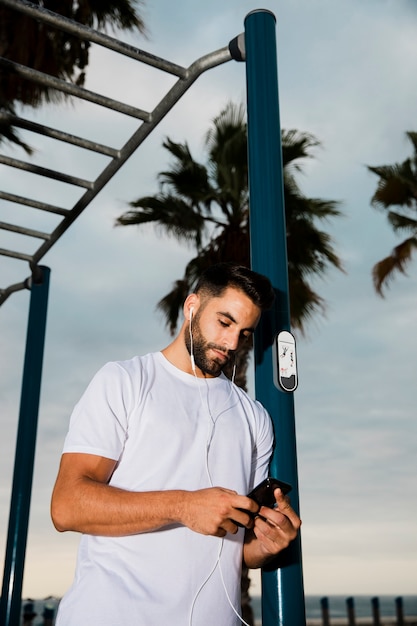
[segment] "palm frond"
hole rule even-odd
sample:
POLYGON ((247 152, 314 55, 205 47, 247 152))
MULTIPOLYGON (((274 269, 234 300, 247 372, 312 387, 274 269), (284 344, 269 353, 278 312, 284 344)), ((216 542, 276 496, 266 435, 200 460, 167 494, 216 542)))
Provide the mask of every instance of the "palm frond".
POLYGON ((307 133, 303 133, 293 129, 291 130, 282 130, 282 148, 283 166, 288 172, 291 167, 298 171, 301 171, 300 159, 308 158, 312 158, 311 149, 317 148, 321 145, 314 135, 307 133))
POLYGON ((371 200, 371 204, 378 208, 386 208, 393 205, 404 206, 412 206, 417 199, 417 184, 416 173, 412 170, 411 160, 409 158, 401 164, 397 164, 390 166, 367 167, 370 171, 381 177, 378 182, 377 189, 371 200))
POLYGON ((208 170, 211 178, 214 182, 217 196, 216 201, 225 216, 229 219, 235 218, 239 213, 241 206, 247 202, 247 190, 248 182, 246 117, 243 105, 239 106, 229 102, 224 110, 214 119, 211 127, 207 133, 205 139, 208 155, 208 170))
POLYGON ((189 200, 197 210, 209 209, 209 199, 214 193, 210 183, 207 170, 205 166, 195 161, 192 156, 189 147, 187 143, 182 144, 174 142, 168 138, 164 141, 163 145, 171 154, 175 159, 171 169, 161 172, 158 176, 163 190, 166 185, 172 194, 178 195, 189 200))
POLYGON ((390 211, 387 216, 387 218, 394 231, 399 231, 403 230, 412 232, 417 233, 417 219, 404 215, 398 213, 394 211, 390 211))
POLYGON ((205 142, 210 160, 217 160, 219 151, 224 154, 225 147, 229 142, 235 138, 239 131, 243 129, 246 136, 246 114, 245 107, 241 104, 237 105, 230 101, 223 110, 212 121, 212 125, 207 132, 205 136, 205 142))
POLYGON ((75 4, 74 19, 82 23, 87 24, 97 29, 110 29, 114 31, 118 29, 129 30, 136 30, 145 35, 146 29, 143 19, 138 13, 137 6, 143 6, 142 0, 105 0, 81 0, 75 4))
POLYGON ((172 290, 157 303, 157 308, 161 310, 165 317, 167 326, 171 335, 175 333, 178 321, 179 314, 182 308, 182 306, 189 292, 190 286, 187 280, 183 279, 175 281, 175 282, 172 290))
MULTIPOLYGON (((29 155, 33 155, 33 149, 26 143, 21 139, 18 133, 15 129, 9 121, 8 123, 7 118, 0 120, 0 143, 7 142, 15 145, 20 147, 29 155)), ((0 113, 12 114, 13 116, 15 113, 14 109, 9 103, 0 104, 0 113)))
POLYGON ((194 241, 198 248, 201 244, 201 240, 205 225, 205 220, 194 208, 181 199, 173 195, 160 195, 140 198, 130 203, 130 205, 133 209, 121 215, 116 221, 116 226, 123 225, 140 225, 148 223, 153 223, 162 231, 169 235, 173 235, 179 239, 189 241, 194 241))
POLYGON ((291 324, 294 330, 298 330, 303 335, 305 335, 308 322, 317 314, 325 315, 326 310, 324 301, 301 276, 290 267, 289 270, 289 292, 291 307, 291 324))
POLYGON ((414 162, 416 161, 417 155, 417 132, 409 131, 405 133, 412 144, 414 152, 414 162))
POLYGON ((416 246, 417 218, 417 133, 410 131, 406 133, 413 147, 413 155, 401 163, 372 167, 368 165, 368 169, 379 177, 377 188, 371 200, 373 206, 380 209, 390 209, 386 214, 389 223, 395 232, 405 231, 413 235, 394 248, 391 254, 375 264, 372 270, 373 285, 378 294, 384 296, 384 290, 398 272, 405 273, 405 269, 411 259, 413 250, 416 246), (392 210, 392 206, 398 206, 398 210, 392 210))
POLYGON ((399 272, 405 274, 406 272, 406 268, 411 260, 414 249, 417 248, 417 237, 413 237, 406 240, 394 248, 391 254, 374 265, 372 272, 373 283, 378 294, 384 296, 383 288, 387 288, 394 277, 395 273, 399 272))

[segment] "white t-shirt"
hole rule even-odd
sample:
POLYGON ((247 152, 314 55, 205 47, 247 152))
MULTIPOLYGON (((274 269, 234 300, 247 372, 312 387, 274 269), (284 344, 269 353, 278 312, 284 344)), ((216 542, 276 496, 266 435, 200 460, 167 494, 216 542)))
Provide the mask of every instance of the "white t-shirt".
MULTIPOLYGON (((244 495, 266 476, 273 444, 272 423, 265 409, 222 375, 212 379, 198 379, 178 369, 159 352, 125 361, 106 364, 95 376, 73 412, 63 451, 98 455, 118 460, 109 485, 132 491, 168 490, 175 489, 195 490, 219 485, 244 495)), ((221 539, 196 533, 178 523, 156 531, 121 537, 102 537, 83 535, 80 544, 74 583, 60 603, 56 626, 214 626, 232 626, 240 623, 230 604, 240 613, 240 579, 244 528, 221 539)))

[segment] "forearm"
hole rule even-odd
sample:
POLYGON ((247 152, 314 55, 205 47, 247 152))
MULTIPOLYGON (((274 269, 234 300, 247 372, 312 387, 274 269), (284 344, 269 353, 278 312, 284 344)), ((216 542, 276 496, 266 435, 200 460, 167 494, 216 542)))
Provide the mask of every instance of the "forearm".
POLYGON ((76 531, 95 535, 110 536, 125 536, 155 530, 172 523, 182 523, 182 510, 187 499, 187 492, 183 491, 146 492, 137 493, 116 488, 85 477, 70 489, 61 489, 57 487, 54 491, 51 508, 54 525, 60 531, 76 531))

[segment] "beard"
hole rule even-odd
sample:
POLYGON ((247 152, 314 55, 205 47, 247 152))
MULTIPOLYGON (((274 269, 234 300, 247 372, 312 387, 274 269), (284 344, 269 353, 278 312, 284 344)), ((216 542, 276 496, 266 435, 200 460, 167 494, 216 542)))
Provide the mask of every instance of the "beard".
POLYGON ((215 377, 219 376, 223 369, 229 361, 233 353, 214 343, 207 342, 202 333, 199 322, 199 314, 195 315, 192 325, 190 321, 188 329, 185 332, 184 338, 186 347, 190 355, 193 355, 195 365, 205 374, 215 377), (221 352, 225 355, 225 359, 217 358, 209 355, 209 349, 214 349, 221 352), (190 335, 192 333, 192 343, 190 335))

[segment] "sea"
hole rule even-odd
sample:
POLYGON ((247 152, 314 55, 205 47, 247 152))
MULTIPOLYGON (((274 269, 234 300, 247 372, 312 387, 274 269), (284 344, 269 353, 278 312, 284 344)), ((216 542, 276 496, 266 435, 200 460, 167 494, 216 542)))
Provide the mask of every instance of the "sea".
MULTIPOLYGON (((330 618, 347 618, 347 598, 352 596, 334 595, 326 596, 328 599, 329 612, 330 618)), ((362 595, 354 596, 353 597, 355 616, 358 618, 365 618, 372 617, 372 598, 376 596, 362 595)), ((307 620, 319 619, 322 617, 321 600, 324 596, 316 595, 310 595, 305 598, 307 620)), ((377 596, 379 600, 380 617, 387 617, 396 616, 396 598, 399 596, 389 595, 377 596)), ((404 616, 417 616, 417 595, 408 595, 406 596, 401 596, 403 604, 403 612, 404 616)), ((261 600, 260 596, 252 597, 252 606, 255 618, 260 620, 261 616, 261 600)))
MULTIPOLYGON (((34 626, 44 626, 44 624, 53 625, 59 600, 58 598, 49 597, 42 600, 23 599, 22 604, 22 618, 25 608, 27 612, 32 604, 32 612, 36 614, 31 621, 25 622, 34 626)), ((339 595, 327 595, 330 618, 347 618, 347 596, 339 595)), ((359 595, 353 597, 355 616, 359 618, 372 618, 372 598, 376 596, 359 595)), ((321 606, 322 595, 306 596, 306 614, 307 620, 317 620, 322 617, 321 606)), ((392 595, 378 595, 380 614, 381 618, 386 617, 394 617, 396 613, 396 596, 392 595)), ((402 595, 403 616, 417 616, 417 595, 402 595)), ((261 620, 261 596, 252 596, 251 601, 255 619, 261 620)))

